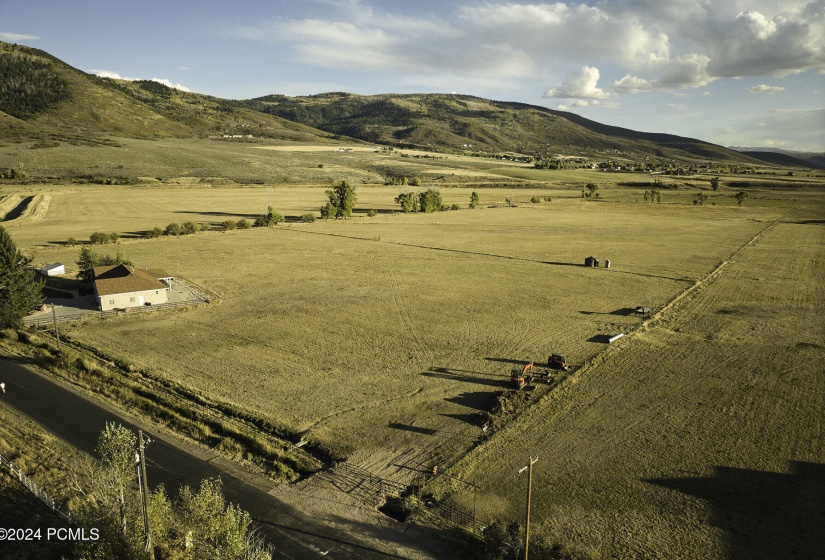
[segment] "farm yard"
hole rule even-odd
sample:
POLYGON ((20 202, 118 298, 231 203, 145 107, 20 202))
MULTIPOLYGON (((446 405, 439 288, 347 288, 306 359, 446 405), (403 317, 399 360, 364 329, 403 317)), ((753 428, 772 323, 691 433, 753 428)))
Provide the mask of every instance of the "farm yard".
MULTIPOLYGON (((130 186, 64 185, 0 187, 10 202, 39 197, 37 208, 3 224, 36 262, 75 262, 79 248, 65 245, 70 237, 85 240, 94 231, 118 232, 117 247, 139 266, 159 268, 194 281, 221 296, 221 305, 66 325, 69 337, 329 448, 374 475, 406 484, 435 465, 451 476, 476 484, 479 519, 522 519, 525 483, 514 474, 530 455, 540 457, 534 474, 533 521, 536 533, 577 547, 597 557, 774 557, 774 547, 822 546, 809 537, 822 506, 802 500, 798 517, 780 518, 766 509, 758 482, 770 473, 787 476, 766 495, 801 491, 794 474, 825 462, 823 352, 823 185, 805 177, 784 186, 753 187, 749 201, 739 207, 728 188, 713 193, 704 207, 693 204, 696 186, 664 191, 664 203, 640 203, 643 187, 626 187, 599 171, 566 171, 565 180, 550 182, 530 170, 527 184, 516 167, 467 157, 425 162, 359 150, 339 155, 331 147, 263 150, 238 148, 254 167, 283 165, 276 185, 228 184, 187 179, 172 165, 162 173, 179 178, 130 186), (552 388, 538 383, 525 412, 480 444, 482 415, 507 388, 512 365, 545 360, 550 352, 562 352, 574 366, 573 374, 552 388), (384 165, 428 178, 453 168, 456 182, 441 188, 443 202, 463 210, 424 214, 399 214, 393 197, 408 187, 381 185, 384 165), (301 224, 296 217, 321 207, 329 180, 354 176, 358 199, 354 218, 301 224), (269 204, 288 218, 278 227, 218 232, 224 219, 257 218, 269 204), (143 239, 146 229, 189 220, 207 224, 209 231, 197 235, 143 239), (654 318, 638 331, 632 308, 652 307, 654 318), (599 200, 581 198, 584 182, 599 181, 599 200), (589 255, 612 261, 609 269, 582 266, 589 255), (472 190, 480 193, 481 208, 466 210, 472 190), (630 334, 608 346, 604 339, 621 331, 630 334), (530 203, 533 196, 550 197, 552 202, 530 203)), ((446 477, 433 480, 428 489, 437 497, 471 510, 473 495, 446 477)), ((137 167, 130 174, 159 175, 137 167)), ((221 176, 216 166, 205 175, 221 176)), ((690 180, 705 186, 707 177, 690 180)))

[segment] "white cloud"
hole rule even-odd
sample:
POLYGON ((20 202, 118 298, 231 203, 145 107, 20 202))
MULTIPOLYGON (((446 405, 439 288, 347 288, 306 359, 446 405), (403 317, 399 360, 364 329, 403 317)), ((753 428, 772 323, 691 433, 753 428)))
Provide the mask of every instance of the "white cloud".
POLYGON ((610 93, 620 94, 702 87, 718 79, 745 76, 783 76, 811 69, 825 71, 825 0, 600 0, 589 5, 582 2, 520 3, 498 0, 481 2, 445 3, 435 16, 423 8, 402 13, 396 4, 352 0, 338 1, 326 0, 325 16, 302 19, 275 19, 227 29, 224 33, 232 37, 272 45, 285 60, 338 71, 389 74, 397 83, 440 87, 451 79, 463 89, 479 85, 512 88, 520 87, 515 81, 551 84, 559 82, 566 73, 582 67, 599 68, 614 81, 605 91, 586 81, 574 84, 569 74, 563 85, 548 89, 556 97, 606 98, 610 93))
POLYGON ((163 78, 158 78, 152 77, 151 81, 157 82, 167 86, 168 87, 182 91, 187 92, 191 92, 191 90, 185 86, 171 82, 170 80, 163 78))
POLYGON ((186 71, 190 70, 190 68, 186 66, 181 65, 177 67, 177 70, 182 71, 186 71))
POLYGON ((560 87, 549 89, 544 94, 544 98, 571 98, 594 99, 603 99, 609 97, 609 93, 597 87, 597 83, 600 76, 599 68, 585 66, 577 73, 568 74, 566 78, 560 87))
POLYGON ((782 91, 786 88, 775 86, 770 86, 762 84, 748 88, 751 93, 767 93, 772 95, 782 91))
POLYGON ((671 109, 682 111, 690 110, 688 106, 683 104, 668 104, 667 103, 666 108, 671 109))
POLYGON ((0 40, 8 42, 27 41, 36 40, 40 38, 40 37, 34 35, 14 33, 8 32, 0 32, 0 40))
MULTIPOLYGON (((118 72, 95 69, 90 72, 100 77, 128 81, 135 81, 143 79, 141 78, 134 78, 120 75, 118 72)), ((167 79, 154 77, 149 80, 160 83, 168 87, 180 90, 186 92, 190 92, 190 89, 180 84, 176 84, 167 79)))

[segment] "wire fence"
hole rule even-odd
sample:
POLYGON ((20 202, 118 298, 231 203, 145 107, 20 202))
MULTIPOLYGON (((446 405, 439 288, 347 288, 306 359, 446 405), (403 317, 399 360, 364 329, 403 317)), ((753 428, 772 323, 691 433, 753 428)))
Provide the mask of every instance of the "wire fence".
POLYGON ((0 468, 7 468, 12 477, 17 478, 21 484, 53 511, 68 521, 73 521, 71 514, 61 511, 57 506, 55 501, 46 491, 41 488, 18 468, 14 466, 13 462, 7 459, 0 454, 0 468))

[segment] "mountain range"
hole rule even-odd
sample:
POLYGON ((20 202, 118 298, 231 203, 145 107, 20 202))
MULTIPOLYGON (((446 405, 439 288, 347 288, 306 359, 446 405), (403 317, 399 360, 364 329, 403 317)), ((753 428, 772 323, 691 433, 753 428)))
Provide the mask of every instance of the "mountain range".
POLYGON ((103 78, 80 71, 48 53, 28 47, 0 42, 0 132, 7 141, 106 143, 108 138, 209 137, 238 136, 244 138, 304 142, 326 142, 343 139, 433 150, 523 154, 546 157, 573 156, 631 161, 661 160, 763 163, 809 167, 817 162, 787 157, 779 163, 775 155, 741 152, 704 141, 667 134, 643 132, 602 124, 571 113, 520 103, 489 100, 465 95, 443 94, 387 94, 367 96, 338 92, 299 97, 271 95, 249 100, 231 100, 174 89, 155 81, 141 80, 131 81, 103 78))

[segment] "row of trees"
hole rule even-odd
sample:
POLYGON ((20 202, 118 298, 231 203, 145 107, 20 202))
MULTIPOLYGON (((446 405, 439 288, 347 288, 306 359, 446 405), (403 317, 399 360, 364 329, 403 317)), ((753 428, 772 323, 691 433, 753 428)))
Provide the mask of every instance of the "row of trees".
MULTIPOLYGON (((442 198, 439 191, 433 188, 429 188, 425 191, 416 193, 411 191, 401 193, 394 199, 404 213, 417 212, 427 213, 439 211, 452 210, 459 210, 458 204, 448 205, 442 203, 442 198)), ((473 191, 470 198, 470 202, 468 207, 472 209, 477 207, 480 201, 478 193, 473 191)))

